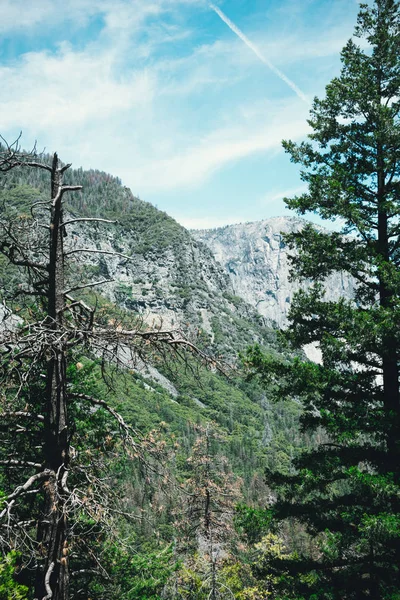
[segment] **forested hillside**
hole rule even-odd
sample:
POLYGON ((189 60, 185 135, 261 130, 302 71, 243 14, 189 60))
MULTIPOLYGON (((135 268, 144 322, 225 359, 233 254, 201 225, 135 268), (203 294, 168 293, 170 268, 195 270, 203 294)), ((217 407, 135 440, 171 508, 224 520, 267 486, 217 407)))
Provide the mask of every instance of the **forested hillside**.
MULTIPOLYGON (((133 196, 119 181, 103 173, 69 169, 66 173, 66 185, 83 187, 66 197, 64 221, 71 221, 64 244, 67 252, 72 251, 72 260, 66 261, 67 287, 91 286, 74 292, 85 305, 96 306, 96 319, 119 328, 133 322, 147 329, 179 329, 201 352, 189 357, 172 353, 144 355, 140 352, 116 366, 106 351, 106 362, 97 348, 73 350, 67 372, 70 392, 99 399, 97 408, 84 407, 80 402, 72 410, 80 452, 89 453, 89 464, 94 456, 100 473, 105 473, 114 498, 123 503, 126 522, 109 505, 108 524, 90 510, 88 518, 99 524, 102 540, 87 568, 76 583, 93 597, 157 598, 167 584, 182 590, 195 588, 200 599, 204 569, 219 567, 222 578, 235 578, 238 591, 250 585, 252 577, 250 570, 242 581, 237 573, 242 561, 232 537, 234 529, 236 506, 264 507, 273 497, 262 476, 266 465, 289 472, 291 459, 303 448, 313 445, 313 439, 299 433, 300 408, 297 402, 272 404, 267 391, 255 382, 246 382, 237 354, 256 340, 268 351, 278 354, 285 352, 274 331, 251 306, 233 294, 228 279, 209 251, 169 216, 133 196), (187 488, 196 485, 200 513, 208 485, 216 497, 216 514, 222 509, 224 523, 218 556, 210 562, 201 519, 193 531, 184 524, 191 510, 187 488), (107 402, 111 411, 117 410, 143 449, 134 457, 124 449, 126 432, 112 419, 113 413, 102 408, 101 402, 107 402), (202 460, 209 461, 213 471, 194 481, 191 472, 200 477, 202 460), (126 550, 115 559, 117 538, 127 536, 126 550), (224 508, 218 509, 218 498, 227 496, 233 496, 224 508), (125 583, 120 581, 120 569, 128 569, 125 583), (114 222, 78 221, 97 217, 114 222), (84 258, 76 252, 80 248, 91 250, 84 258), (220 360, 224 374, 215 371, 215 363, 220 360), (98 553, 102 557, 101 570, 95 564, 98 553), (160 560, 160 574, 156 576, 153 571, 160 560), (206 443, 204 459, 198 454, 206 443), (167 482, 158 491, 160 478, 167 482)), ((29 239, 38 219, 45 223, 46 214, 42 209, 49 196, 49 178, 46 170, 20 165, 1 175, 2 222, 4 235, 9 223, 29 239)), ((41 305, 36 299, 37 287, 30 272, 14 262, 5 243, 2 273, 3 302, 14 313, 3 312, 3 331, 10 332, 17 317, 20 328, 40 315, 41 305)), ((20 446, 18 440, 3 447, 3 486, 6 494, 17 485, 14 456, 25 457, 26 449, 20 446)), ((24 413, 22 403, 33 410, 30 390, 23 390, 20 409, 11 420, 4 420, 3 434, 23 428, 16 416, 24 413)), ((21 545, 18 561, 22 561, 18 581, 30 589, 34 584, 26 560, 33 548, 21 545)), ((93 535, 86 540, 79 534, 75 542, 77 550, 70 569, 76 569, 90 541, 96 545, 93 535)), ((11 373, 4 367, 2 382, 16 394, 16 387, 8 382, 11 373)), ((46 235, 39 230, 40 246, 46 245, 46 235)), ((51 164, 51 156, 42 156, 40 161, 51 164)), ((71 590, 80 597, 72 577, 71 590)), ((29 508, 20 507, 28 515, 29 508)))
MULTIPOLYGON (((192 235, 166 214, 136 197, 117 179, 100 171, 73 169, 57 156, 22 151, 20 139, 0 146, 0 549, 0 600, 180 600, 398 600, 400 596, 400 277, 399 272, 400 116, 400 4, 394 0, 379 0, 361 5, 354 36, 341 52, 342 70, 327 86, 325 97, 313 99, 306 142, 283 141, 283 147, 300 170, 308 191, 285 201, 300 217, 314 211, 321 219, 339 221, 342 231, 331 231, 293 220, 283 233, 265 222, 192 235), (270 252, 284 265, 283 290, 279 288, 280 274, 266 263, 270 252), (279 305, 287 328, 279 331, 271 323, 279 305), (304 354, 304 346, 317 348, 321 359, 311 363, 304 354), (288 287, 288 261, 298 292, 288 287), (215 250, 219 263, 201 239, 215 250), (332 295, 331 281, 340 282, 332 295)), ((235 34, 238 30, 214 4, 212 9, 235 34)), ((239 37, 254 49, 242 33, 239 37)))

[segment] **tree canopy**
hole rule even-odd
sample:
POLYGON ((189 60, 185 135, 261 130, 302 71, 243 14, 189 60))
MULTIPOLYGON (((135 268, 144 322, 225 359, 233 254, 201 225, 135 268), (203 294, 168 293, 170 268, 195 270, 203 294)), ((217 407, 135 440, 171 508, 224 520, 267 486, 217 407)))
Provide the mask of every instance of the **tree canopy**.
POLYGON ((314 598, 323 599, 398 598, 400 591, 400 401, 399 395, 400 305, 400 240, 400 4, 393 0, 376 0, 372 6, 361 4, 354 36, 342 50, 342 73, 327 85, 325 98, 314 100, 309 121, 312 131, 307 141, 297 144, 286 140, 284 147, 294 162, 302 166, 302 179, 309 185, 306 193, 285 202, 301 215, 311 211, 342 224, 341 232, 330 232, 307 225, 301 232, 288 236, 287 241, 298 253, 293 259, 293 276, 314 281, 310 290, 298 294, 291 308, 289 329, 284 336, 298 349, 311 342, 319 346, 323 357, 319 365, 298 358, 291 361, 278 361, 253 348, 248 355, 250 368, 264 381, 275 382, 277 397, 295 397, 303 403, 302 428, 319 434, 320 443, 315 449, 305 452, 294 461, 295 471, 290 475, 268 472, 268 482, 278 490, 278 500, 272 511, 277 520, 291 519, 302 523, 313 541, 308 550, 285 561, 285 598, 314 598), (354 300, 339 299, 335 302, 324 301, 324 282, 329 274, 337 271, 350 273, 357 283, 354 300))

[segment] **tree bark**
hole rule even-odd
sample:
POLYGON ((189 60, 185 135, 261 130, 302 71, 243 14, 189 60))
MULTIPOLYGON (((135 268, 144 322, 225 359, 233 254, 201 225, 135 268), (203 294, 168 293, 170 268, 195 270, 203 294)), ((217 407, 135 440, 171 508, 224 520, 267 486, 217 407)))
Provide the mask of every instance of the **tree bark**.
POLYGON ((65 305, 64 284, 64 260, 63 239, 64 235, 62 207, 62 171, 59 166, 58 156, 54 153, 51 175, 51 195, 52 199, 49 250, 48 326, 53 336, 53 342, 50 348, 47 366, 47 380, 45 402, 45 441, 44 445, 45 467, 51 470, 53 474, 44 490, 44 502, 42 518, 38 528, 38 541, 45 560, 37 572, 35 595, 37 599, 69 600, 69 582, 67 536, 67 517, 65 509, 65 492, 64 488, 69 462, 69 439, 67 411, 66 364, 66 349, 62 334, 63 319, 65 305))

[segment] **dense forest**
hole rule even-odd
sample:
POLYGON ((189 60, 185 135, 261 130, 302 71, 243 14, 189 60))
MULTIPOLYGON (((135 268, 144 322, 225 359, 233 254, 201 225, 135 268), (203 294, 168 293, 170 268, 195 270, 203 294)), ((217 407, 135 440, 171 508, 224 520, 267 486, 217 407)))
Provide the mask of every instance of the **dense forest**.
POLYGON ((117 600, 207 599, 268 600, 395 600, 400 598, 400 450, 399 332, 400 134, 400 4, 394 0, 376 0, 370 5, 361 5, 354 36, 341 51, 342 72, 326 86, 325 98, 313 100, 309 122, 312 132, 303 143, 282 142, 293 163, 300 164, 307 192, 285 202, 301 216, 313 211, 322 218, 343 223, 340 233, 307 226, 285 238, 292 251, 293 276, 313 284, 297 294, 291 306, 289 327, 282 332, 275 329, 230 292, 216 266, 200 281, 191 261, 194 256, 210 257, 172 218, 134 196, 119 180, 105 173, 72 168, 57 156, 22 150, 20 139, 0 146, 0 380, 0 600, 117 600), (179 274, 168 271, 173 291, 167 295, 158 278, 137 283, 157 308, 163 301, 174 308, 177 321, 148 318, 135 299, 135 290, 122 279, 114 284, 114 273, 127 271, 127 263, 160 260, 165 270, 174 256, 179 274), (354 299, 324 300, 326 277, 336 271, 348 273, 356 282, 354 299), (302 349, 306 344, 318 345, 322 358, 318 364, 307 360, 302 349), (199 315, 207 304, 213 311, 209 331, 202 328, 199 315), (184 259, 185 247, 191 248, 191 260, 184 259))

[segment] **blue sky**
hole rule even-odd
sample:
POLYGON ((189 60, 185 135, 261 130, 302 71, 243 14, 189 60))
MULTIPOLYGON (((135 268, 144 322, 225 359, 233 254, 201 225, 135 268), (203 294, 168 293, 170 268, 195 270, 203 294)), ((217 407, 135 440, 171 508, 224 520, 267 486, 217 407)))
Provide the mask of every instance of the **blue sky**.
POLYGON ((359 5, 355 0, 213 0, 217 11, 205 0, 24 0, 1 0, 0 43, 0 132, 9 141, 22 130, 24 146, 29 147, 35 140, 49 151, 57 150, 62 159, 76 166, 97 168, 118 176, 136 194, 166 211, 187 227, 202 228, 287 214, 281 197, 303 191, 299 173, 281 148, 281 139, 302 140, 306 135, 309 106, 304 99, 323 95, 325 86, 340 70, 339 52, 352 33, 359 5), (238 29, 246 36, 246 40, 238 36, 238 29))

